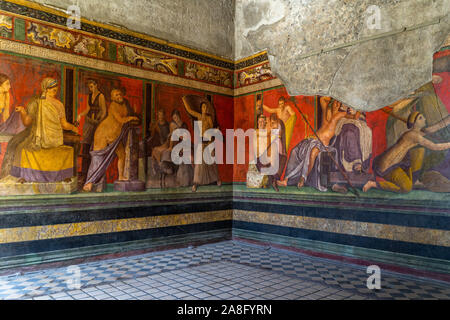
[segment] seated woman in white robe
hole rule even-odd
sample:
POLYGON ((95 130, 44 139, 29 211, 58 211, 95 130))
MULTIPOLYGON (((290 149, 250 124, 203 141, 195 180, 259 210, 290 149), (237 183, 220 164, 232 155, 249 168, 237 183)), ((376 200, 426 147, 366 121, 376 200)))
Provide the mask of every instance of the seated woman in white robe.
POLYGON ((77 128, 66 121, 64 107, 62 103, 55 98, 58 91, 58 81, 50 78, 45 78, 42 82, 41 87, 42 95, 38 98, 33 99, 28 105, 26 110, 22 107, 17 107, 15 111, 19 112, 23 123, 28 128, 16 135, 15 135, 8 145, 4 161, 2 165, 2 177, 9 175, 19 178, 21 182, 57 182, 66 180, 70 180, 73 176, 74 163, 73 148, 68 146, 63 145, 63 130, 70 130, 77 133, 77 128))

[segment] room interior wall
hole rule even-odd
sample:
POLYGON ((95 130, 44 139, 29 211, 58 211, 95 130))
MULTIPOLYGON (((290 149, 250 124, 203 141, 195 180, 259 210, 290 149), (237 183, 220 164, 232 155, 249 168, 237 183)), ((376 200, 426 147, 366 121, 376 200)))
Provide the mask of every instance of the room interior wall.
MULTIPOLYGON (((307 181, 305 187, 279 186, 278 192, 269 184, 249 185, 251 151, 246 148, 244 164, 218 164, 218 177, 222 184, 201 185, 195 193, 191 191, 192 181, 186 186, 169 185, 177 179, 151 173, 153 153, 139 150, 139 177, 147 183, 147 191, 123 193, 113 190, 113 183, 118 177, 116 158, 106 173, 107 186, 103 193, 84 193, 77 182, 65 187, 15 182, 1 186, 0 268, 5 269, 129 251, 149 250, 232 238, 296 250, 309 254, 361 264, 378 263, 393 270, 419 274, 445 280, 449 272, 449 221, 447 184, 421 186, 415 190, 379 190, 381 179, 375 177, 373 167, 375 157, 380 155, 408 129, 400 119, 417 110, 427 116, 429 126, 446 118, 450 105, 448 71, 435 68, 433 82, 412 89, 417 91, 414 102, 400 108, 387 104, 381 109, 362 113, 349 121, 349 140, 368 152, 361 170, 345 169, 354 187, 343 193, 333 191, 333 184, 347 185, 346 177, 326 159, 327 166, 318 167, 320 181, 327 190, 319 190, 307 181), (361 189, 371 179, 379 184, 367 193, 361 189), (360 139, 369 131, 372 139, 360 139)), ((169 43, 163 45, 151 37, 84 20, 82 30, 67 29, 63 18, 51 9, 26 5, 20 1, 3 1, 0 8, 0 66, 11 82, 9 109, 12 113, 16 106, 26 105, 41 93, 41 81, 47 77, 55 78, 60 85, 57 97, 67 107, 68 121, 73 123, 86 107, 89 96, 88 80, 95 80, 109 107, 113 88, 121 88, 130 107, 139 118, 139 140, 142 146, 151 138, 158 123, 158 110, 164 110, 165 121, 170 124, 173 110, 178 110, 189 132, 193 134, 193 119, 183 104, 182 96, 193 95, 208 100, 212 105, 217 128, 225 135, 227 129, 257 129, 259 100, 265 107, 262 113, 269 120, 283 97, 292 114, 289 121, 282 120, 289 138, 286 148, 287 167, 303 141, 313 139, 322 126, 329 108, 322 108, 323 95, 290 95, 287 87, 274 71, 270 54, 265 51, 237 61, 230 60, 169 43)), ((422 177, 445 161, 447 154, 427 151, 417 172, 422 177)), ((450 47, 443 45, 434 56, 434 61, 444 61, 450 54, 450 47)), ((4 161, 11 135, 2 135, 0 162, 4 161)), ((353 115, 357 112, 338 99, 339 112, 353 115)), ((445 129, 432 142, 448 142, 445 129)), ((82 138, 85 118, 81 118, 77 132, 82 138)), ((83 160, 79 158, 74 161, 80 175, 83 160)), ((331 143, 332 147, 344 153, 348 150, 331 143)), ((285 168, 279 177, 286 179, 289 169, 285 168)), ((398 99, 409 99, 408 94, 398 99)))

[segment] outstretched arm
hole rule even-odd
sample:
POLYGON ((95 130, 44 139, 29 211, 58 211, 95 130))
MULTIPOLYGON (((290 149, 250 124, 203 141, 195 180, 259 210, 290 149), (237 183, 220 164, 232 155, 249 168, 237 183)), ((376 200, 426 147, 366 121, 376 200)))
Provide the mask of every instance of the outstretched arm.
POLYGON ((329 121, 329 118, 332 116, 327 111, 331 110, 328 107, 332 99, 333 98, 329 97, 323 96, 325 97, 321 97, 320 100, 319 100, 322 112, 322 124, 329 121))
POLYGON ((61 117, 63 118, 60 118, 60 122, 63 129, 66 130, 71 131, 78 134, 78 128, 66 121, 65 117, 61 117))
POLYGON ((201 114, 191 109, 189 105, 186 100, 186 96, 185 98, 183 95, 182 100, 188 113, 194 117, 198 119, 201 119, 201 114))
POLYGON ((393 108, 393 112, 396 112, 402 109, 409 104, 415 99, 413 98, 409 98, 405 99, 401 99, 395 102, 389 106, 389 107, 393 108))
POLYGON ((431 150, 435 151, 439 151, 446 150, 450 148, 450 142, 436 144, 429 140, 423 137, 422 135, 418 134, 416 137, 416 139, 417 143, 431 150))
POLYGON ((78 123, 80 121, 82 117, 86 116, 90 110, 90 107, 88 103, 87 106, 85 110, 78 115, 77 119, 78 123))
POLYGON ((443 128, 447 127, 450 123, 450 115, 448 115, 448 116, 435 124, 422 130, 425 134, 430 134, 435 132, 443 128))
POLYGON ((265 105, 263 105, 263 108, 266 112, 271 113, 276 113, 278 109, 279 108, 271 108, 265 105))
POLYGON ((24 107, 23 106, 19 106, 15 108, 15 111, 20 113, 21 119, 24 125, 28 127, 29 126, 32 124, 32 119, 28 114, 24 107))

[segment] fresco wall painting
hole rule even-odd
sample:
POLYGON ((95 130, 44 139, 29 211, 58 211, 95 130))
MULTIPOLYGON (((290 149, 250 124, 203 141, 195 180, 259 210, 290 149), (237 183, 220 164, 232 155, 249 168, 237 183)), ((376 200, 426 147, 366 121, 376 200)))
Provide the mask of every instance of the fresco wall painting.
MULTIPOLYGON (((289 96, 283 87, 253 92, 235 98, 157 83, 151 85, 150 96, 146 96, 145 80, 95 71, 11 55, 2 54, 0 61, 4 70, 3 133, 18 134, 24 126, 21 106, 28 106, 37 97, 46 97, 44 80, 51 77, 56 83, 55 103, 64 112, 66 140, 78 140, 72 143, 80 154, 72 157, 74 161, 57 165, 64 171, 77 170, 77 188, 65 174, 59 186, 53 178, 30 178, 35 183, 48 183, 65 192, 73 192, 77 190, 92 191, 92 185, 83 188, 88 176, 91 151, 100 151, 94 147, 94 136, 100 123, 109 117, 111 105, 115 105, 112 95, 117 90, 124 105, 122 121, 128 120, 136 123, 136 155, 138 170, 137 176, 145 179, 148 187, 165 187, 194 186, 192 168, 188 168, 184 182, 162 183, 168 173, 169 181, 175 179, 178 169, 169 163, 155 165, 154 160, 161 162, 161 153, 152 154, 155 147, 167 147, 169 152, 174 146, 166 145, 170 139, 171 126, 187 128, 193 135, 193 120, 197 120, 186 106, 183 96, 203 97, 214 115, 212 122, 225 135, 225 128, 243 129, 258 128, 260 124, 269 129, 272 124, 281 129, 282 148, 280 162, 282 167, 270 186, 274 189, 290 186, 309 186, 321 191, 351 192, 359 194, 374 188, 400 193, 412 191, 414 182, 416 188, 436 192, 444 192, 448 189, 446 141, 448 106, 448 71, 438 62, 449 58, 445 50, 436 54, 436 67, 432 82, 418 89, 408 97, 375 112, 361 113, 329 97, 289 96), (414 143, 406 138, 414 135, 413 125, 416 116, 432 128, 425 129, 421 124, 417 132, 438 132, 437 142, 423 138, 419 144, 423 147, 417 156, 413 147, 398 146, 404 154, 401 159, 379 159, 393 149, 395 153, 400 140, 408 140, 408 146, 414 143), (75 91, 77 95, 72 104, 67 97, 75 97, 75 91), (67 82, 68 77, 74 77, 75 81, 67 82), (142 106, 152 105, 148 111, 142 106), (146 178, 149 172, 154 178, 146 178)), ((104 180, 93 182, 95 190, 105 190, 106 185, 124 177, 122 144, 118 144, 118 151, 108 157, 104 180)), ((201 184, 228 182, 247 182, 249 170, 258 176, 254 166, 244 165, 219 165, 216 181, 201 184)), ((69 45, 72 38, 43 28, 38 33, 47 32, 53 46, 69 45)), ((8 188, 9 192, 18 193, 24 189, 24 174, 15 174, 19 180, 13 183, 20 189, 8 188)), ((5 167, 37 170, 34 163, 20 164, 25 167, 9 164, 13 159, 9 156, 5 167)), ((0 160, 4 160, 10 137, 3 136, 0 160)), ((110 138, 106 132, 107 145, 117 138, 123 125, 110 138)), ((44 134, 33 132, 28 139, 44 134)), ((165 162, 169 162, 170 152, 165 153, 165 162)), ((36 39, 36 34, 30 31, 29 38, 36 39)), ((28 149, 42 148, 32 144, 28 149)), ((33 155, 34 162, 39 160, 38 155, 33 155)), ((249 151, 248 162, 254 156, 249 151)), ((9 175, 6 168, 3 178, 9 175)), ((38 167, 41 172, 47 167, 38 167)), ((258 187, 248 182, 249 187, 258 187)))
MULTIPOLYGON (((147 158, 152 159, 151 140, 156 141, 154 128, 158 121, 157 114, 163 111, 168 120, 174 125, 172 111, 177 110, 177 114, 185 120, 179 124, 185 126, 187 121, 192 132, 192 119, 183 103, 182 96, 191 96, 205 100, 213 111, 215 126, 220 124, 223 131, 231 123, 222 116, 232 114, 233 99, 182 87, 177 87, 111 73, 80 68, 75 65, 64 65, 54 62, 2 54, 1 64, 4 71, 4 87, 2 137, 2 151, 0 160, 8 159, 2 172, 3 182, 3 195, 19 194, 89 192, 94 191, 101 192, 116 181, 129 180, 130 170, 134 172, 135 184, 124 188, 128 191, 144 191, 146 181, 148 187, 152 185, 146 174, 155 166, 148 166, 147 158), (45 81, 51 79, 51 88, 55 93, 57 109, 65 109, 52 115, 47 115, 42 119, 33 114, 28 114, 28 105, 32 105, 34 101, 42 101, 47 95, 45 81), (34 170, 32 175, 8 170, 17 166, 9 164, 18 161, 16 145, 20 145, 18 150, 47 150, 49 145, 56 147, 55 153, 38 158, 35 154, 25 156, 33 158, 33 163, 21 164, 18 168, 34 170), (52 130, 58 132, 58 140, 46 145, 35 140, 48 138, 39 128, 48 126, 48 116, 56 127, 52 130), (57 158, 61 148, 70 149, 64 163, 56 165, 62 169, 45 175, 46 171, 55 171, 52 158, 57 158), (23 121, 30 115, 29 134, 18 135, 26 126, 23 121), (129 150, 128 127, 133 127, 133 150, 129 150), (214 102, 216 97, 220 108, 219 115, 221 119, 217 120, 214 102), (21 144, 30 139, 35 143, 22 148, 21 144), (130 159, 134 159, 133 166, 123 164, 130 159), (8 142, 15 137, 10 149, 7 153, 8 142), (36 172, 42 173, 40 177, 36 177, 36 172), (69 170, 75 173, 68 177, 69 170), (62 124, 57 124, 59 118, 62 124), (61 132, 64 136, 61 142, 61 132)), ((70 48, 71 38, 65 33, 39 29, 48 33, 44 38, 54 39, 46 45, 59 46, 65 42, 70 48)), ((232 182, 230 173, 231 166, 224 170, 215 168, 217 175, 216 183, 221 184, 222 180, 232 182)), ((193 186, 195 166, 190 165, 188 175, 193 175, 182 186, 193 186)), ((165 180, 158 168, 158 188, 179 185, 161 183, 161 179, 165 180)), ((171 170, 179 171, 166 161, 171 170)), ((209 184, 204 182, 200 178, 199 184, 209 184)), ((166 143, 170 136, 164 137, 166 143)), ((166 153, 166 158, 170 157, 170 153, 166 153)))
MULTIPOLYGON (((82 31, 66 29, 62 20, 50 13, 28 8, 34 19, 20 15, 20 5, 12 5, 9 12, 0 12, 0 45, 6 42, 8 50, 0 51, 0 195, 8 206, 16 195, 39 202, 40 194, 62 194, 71 198, 70 203, 56 197, 52 199, 65 213, 66 224, 59 224, 60 212, 52 212, 47 225, 29 225, 25 217, 15 230, 4 224, 0 241, 0 257, 49 251, 44 240, 60 250, 161 237, 176 235, 181 242, 185 231, 197 239, 224 237, 234 237, 281 243, 317 251, 355 257, 422 266, 442 272, 448 259, 448 211, 450 139, 448 133, 450 102, 450 48, 443 48, 434 55, 433 80, 391 105, 372 112, 360 112, 331 97, 319 96, 290 96, 270 69, 267 52, 234 63, 183 48, 163 44, 133 33, 123 33, 84 22, 82 31), (226 164, 174 164, 170 154, 180 141, 170 141, 175 129, 184 128, 193 138, 195 120, 203 120, 204 129, 217 128, 226 139, 226 129, 254 129, 256 148, 246 146, 243 163, 226 164), (264 174, 263 154, 282 165, 274 174, 264 174), (79 213, 72 203, 90 201, 85 216, 79 213), (35 48, 53 51, 52 57, 36 55, 35 48), (130 203, 145 206, 150 210, 129 209, 130 203), (270 153, 268 146, 275 144, 279 147, 276 153, 270 153), (128 208, 121 210, 100 211, 116 207, 128 208), (100 221, 91 223, 91 213, 100 221), (274 139, 267 134, 278 131, 274 139), (420 256, 415 263, 410 255, 420 256), (78 237, 74 246, 72 237, 78 237)), ((24 208, 25 212, 40 214, 39 208, 24 208)), ((104 247, 92 249, 96 252, 113 252, 104 247)), ((205 150, 211 142, 203 142, 200 150, 205 150)))

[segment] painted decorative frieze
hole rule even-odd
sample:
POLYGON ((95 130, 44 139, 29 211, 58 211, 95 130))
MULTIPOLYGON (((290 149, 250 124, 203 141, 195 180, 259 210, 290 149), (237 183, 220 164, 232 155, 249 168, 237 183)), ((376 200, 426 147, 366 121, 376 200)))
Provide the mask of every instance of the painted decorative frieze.
POLYGON ((87 34, 78 30, 55 26, 26 17, 17 17, 0 11, 0 38, 9 39, 29 44, 97 59, 106 60, 140 69, 152 71, 208 83, 219 86, 229 88, 233 86, 233 73, 231 68, 229 71, 191 61, 187 61, 177 56, 121 43, 113 40, 106 40, 95 34, 87 34))
POLYGON ((254 84, 265 81, 274 79, 276 77, 272 73, 268 62, 261 65, 255 66, 244 70, 237 73, 238 78, 238 82, 237 87, 242 87, 254 84))
POLYGON ((190 62, 186 64, 185 76, 188 78, 213 83, 221 86, 232 87, 233 83, 232 82, 232 73, 227 71, 221 70, 198 64, 190 62))
POLYGON ((12 37, 13 27, 13 20, 11 16, 4 15, 0 15, 0 36, 4 38, 10 38, 12 37))
POLYGON ((178 75, 178 60, 167 56, 151 52, 151 51, 139 49, 128 46, 118 46, 117 53, 117 61, 123 63, 131 65, 145 69, 155 71, 166 73, 173 75, 178 75))

